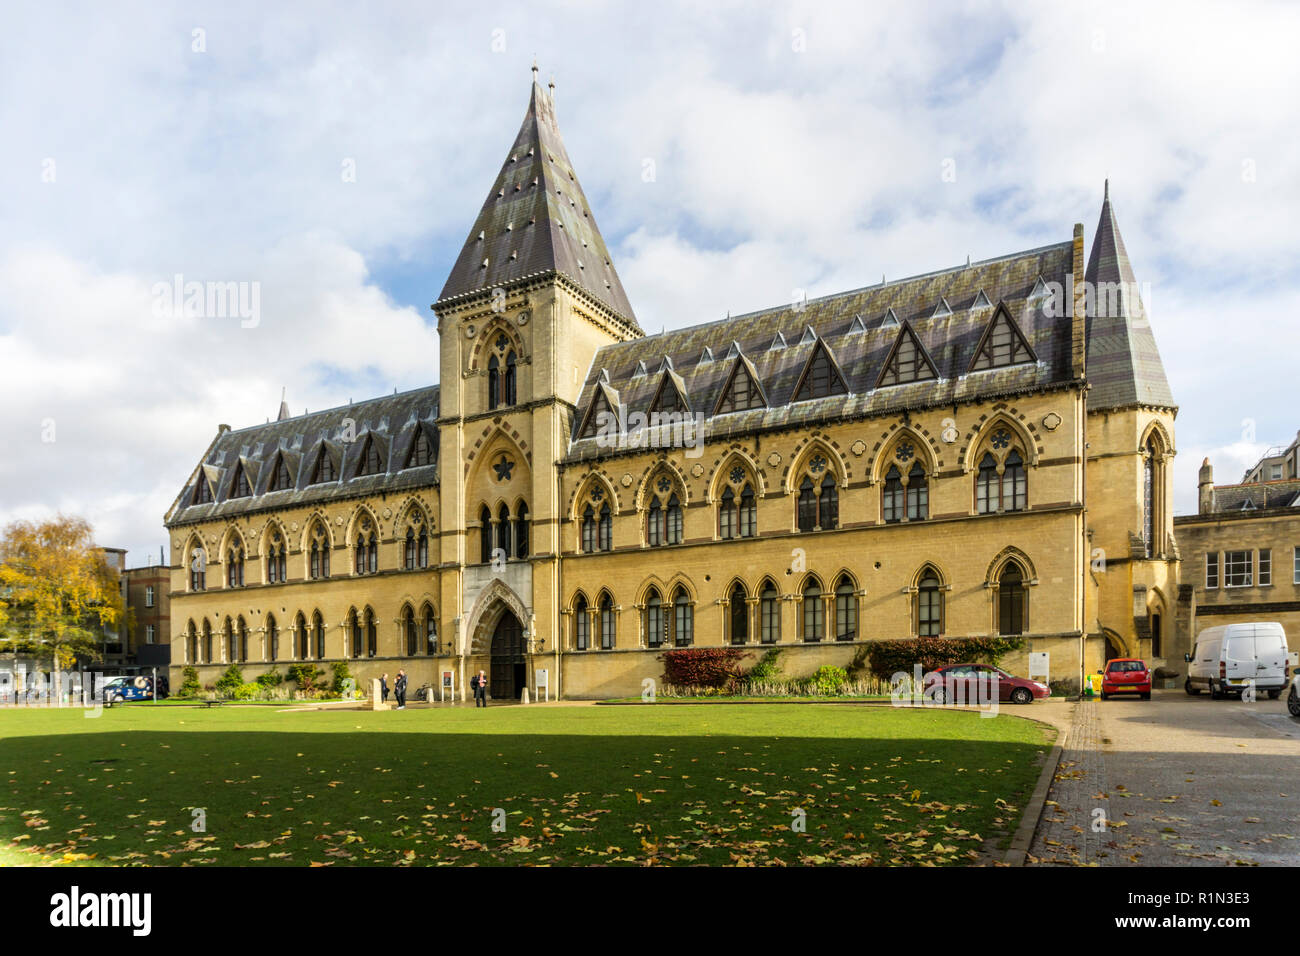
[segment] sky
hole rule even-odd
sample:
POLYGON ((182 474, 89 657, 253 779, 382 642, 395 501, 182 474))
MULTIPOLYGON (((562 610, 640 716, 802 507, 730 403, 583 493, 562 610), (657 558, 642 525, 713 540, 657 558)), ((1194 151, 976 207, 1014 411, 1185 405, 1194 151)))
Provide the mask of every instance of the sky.
POLYGON ((62 512, 87 516, 101 544, 127 548, 129 565, 145 564, 166 541, 163 516, 223 422, 239 428, 276 416, 283 388, 294 414, 437 382, 438 337, 430 309, 514 138, 527 105, 534 57, 544 81, 554 77, 558 119, 571 158, 642 327, 651 333, 826 294, 1063 241, 1081 221, 1090 247, 1106 181, 1180 411, 1176 423, 1175 508, 1195 511, 1197 466, 1209 456, 1219 483, 1234 482, 1270 445, 1287 444, 1300 428, 1294 393, 1300 345, 1300 233, 1293 218, 1300 199, 1300 60, 1293 55, 1300 10, 1284 4, 980 3, 530 3, 32 4, 10 8, 0 42, 0 488, 0 523, 62 512), (237 284, 249 308, 228 316, 186 316, 168 290, 190 281, 237 284))

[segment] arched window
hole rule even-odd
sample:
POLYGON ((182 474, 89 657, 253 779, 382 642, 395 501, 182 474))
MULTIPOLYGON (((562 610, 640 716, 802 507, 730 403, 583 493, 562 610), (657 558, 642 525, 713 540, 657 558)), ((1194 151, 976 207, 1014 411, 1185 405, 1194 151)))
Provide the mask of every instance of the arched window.
POLYGON ((285 541, 279 530, 275 530, 270 537, 266 553, 266 577, 267 583, 282 583, 286 580, 287 562, 285 541))
POLYGON ((819 509, 818 522, 822 530, 836 529, 838 523, 838 491, 834 477, 828 473, 821 482, 819 498, 819 509))
POLYGON ((488 410, 496 409, 501 403, 501 386, 500 363, 497 355, 492 355, 488 363, 488 410))
POLYGON ((615 618, 611 596, 607 592, 602 595, 599 605, 599 626, 601 645, 601 649, 613 649, 615 645, 615 618))
POLYGON ((248 635, 246 623, 242 615, 237 618, 236 629, 235 647, 236 653, 236 660, 242 663, 248 661, 248 635))
MULTIPOLYGON (((664 504, 658 495, 652 496, 647 517, 647 541, 650 546, 681 544, 683 527, 682 510, 678 495, 674 492, 670 494, 664 504)), ((660 479, 660 493, 668 493, 670 486, 666 479, 660 479)))
POLYGON ((504 502, 499 506, 496 530, 496 548, 501 552, 501 556, 508 559, 512 555, 511 538, 511 523, 509 510, 504 502))
POLYGON ((365 612, 365 623, 367 655, 372 658, 377 656, 377 630, 376 623, 373 611, 368 607, 365 612))
POLYGON ((325 628, 322 615, 319 611, 315 611, 313 617, 313 627, 316 658, 320 659, 325 659, 325 628))
POLYGON ((976 510, 978 514, 996 513, 1000 507, 999 479, 996 460, 991 453, 986 452, 980 462, 976 478, 976 510))
POLYGON ((752 486, 747 482, 743 487, 740 500, 739 517, 739 532, 741 537, 753 537, 756 533, 756 497, 752 486))
POLYGON ((405 538, 404 561, 404 565, 407 570, 414 570, 417 566, 417 544, 414 529, 408 527, 405 538))
POLYGON ((729 616, 731 645, 742 645, 747 643, 749 638, 749 622, 747 596, 743 586, 738 581, 731 590, 729 598, 729 616))
POLYGON ((266 658, 268 662, 274 662, 278 660, 279 656, 279 638, 277 622, 274 614, 268 614, 266 626, 267 639, 266 648, 266 658))
POLYGON ((491 514, 485 504, 480 510, 480 563, 485 564, 491 563, 492 557, 492 536, 493 532, 491 514))
POLYGON ((721 497, 718 514, 719 524, 719 537, 726 540, 735 538, 738 533, 738 516, 735 495, 731 488, 727 486, 721 497))
POLYGON ((803 640, 807 642, 819 642, 823 639, 824 631, 824 610, 821 585, 815 577, 810 577, 804 587, 802 595, 802 606, 803 640))
POLYGON ((918 583, 917 594, 917 632, 920 637, 939 636, 942 632, 943 598, 939 578, 932 568, 926 568, 918 583))
POLYGON ((901 479, 901 474, 897 466, 891 464, 887 472, 882 490, 882 516, 887 523, 901 522, 904 512, 904 491, 901 479))
POLYGON ((1150 627, 1151 625, 1151 653, 1153 657, 1162 657, 1162 615, 1157 611, 1151 614, 1150 627))
POLYGON ((647 515, 647 541, 650 546, 659 546, 664 543, 663 526, 663 510, 658 495, 652 497, 647 515))
POLYGON ((434 655, 438 652, 437 617, 432 607, 426 604, 423 613, 423 626, 425 653, 429 655, 434 655))
POLYGON ((413 610, 408 604, 403 610, 403 632, 405 636, 406 656, 415 656, 418 652, 420 634, 417 630, 415 615, 413 610))
POLYGON ((612 511, 608 502, 604 502, 601 507, 599 516, 597 542, 601 551, 612 551, 612 511))
POLYGON ((368 516, 363 516, 360 523, 356 543, 356 552, 355 565, 357 574, 375 573, 377 569, 377 534, 371 520, 368 516))
POLYGON ((198 641, 196 629, 194 622, 190 620, 187 625, 186 634, 186 662, 192 664, 198 662, 198 641))
POLYGON ((233 588, 244 587, 244 557, 242 547, 234 546, 229 551, 227 557, 227 586, 233 588))
POLYGON ((364 645, 364 635, 361 617, 355 609, 350 609, 348 619, 348 628, 351 635, 351 657, 356 658, 362 657, 364 645))
POLYGON ((797 515, 798 527, 801 532, 810 532, 816 529, 817 523, 817 504, 813 481, 808 475, 801 481, 797 509, 797 515))
POLYGON ((764 583, 760 596, 761 642, 765 644, 774 644, 780 642, 780 595, 774 583, 769 579, 764 583))
POLYGON ((666 543, 671 545, 680 543, 682 539, 683 523, 682 510, 677 495, 673 493, 667 502, 665 537, 666 543))
POLYGON ((515 557, 519 559, 524 559, 528 557, 530 548, 529 535, 528 508, 526 502, 520 502, 514 521, 514 535, 515 557))
POLYGON ((517 400, 517 363, 515 351, 510 350, 506 358, 506 368, 504 380, 504 405, 514 405, 517 400))
POLYGON ((846 575, 842 575, 836 587, 835 596, 835 632, 836 640, 845 641, 851 641, 857 639, 857 600, 852 582, 846 575))
POLYGON ((226 661, 233 663, 237 661, 236 638, 235 630, 231 618, 227 616, 225 619, 223 629, 223 643, 226 661))
POLYGON ((1004 511, 1023 511, 1027 505, 1027 483, 1025 467, 1018 451, 1012 450, 1005 459, 1002 478, 1002 507, 1004 511))
POLYGON ((675 593, 673 601, 674 607, 674 644, 679 647, 693 645, 693 607, 684 588, 679 587, 675 593))
MULTIPOLYGON (((798 529, 803 532, 835 529, 838 524, 838 490, 834 476, 829 471, 817 482, 812 474, 805 475, 800 483, 796 517, 798 529)), ((818 472, 826 467, 825 457, 818 455, 811 462, 811 471, 818 472)))
POLYGON ((330 549, 328 536, 323 525, 318 521, 313 524, 310 536, 310 548, 309 575, 311 579, 318 580, 328 578, 330 574, 330 549))
POLYGON ((205 591, 206 571, 206 554, 202 548, 195 546, 190 549, 190 591, 205 591))
POLYGON ((300 611, 295 619, 294 626, 298 647, 297 656, 299 660, 309 660, 311 655, 310 633, 303 615, 300 611))
POLYGON ((646 643, 648 647, 655 648, 662 646, 666 631, 662 598, 658 590, 652 587, 647 597, 645 608, 645 627, 646 643))
POLYGON ((582 548, 583 553, 594 553, 597 549, 597 527, 594 508, 589 502, 584 509, 581 526, 582 548))
POLYGON ((1023 572, 1019 564, 1010 560, 1003 568, 998 580, 998 633, 1004 635, 1020 635, 1025 633, 1027 593, 1024 583, 1023 572))
POLYGON ((204 619, 202 637, 202 655, 204 663, 213 663, 213 656, 212 630, 210 620, 204 619))
POLYGON ((906 492, 906 512, 908 521, 923 520, 928 517, 928 486, 925 471, 919 462, 915 462, 909 471, 906 492))
POLYGON ((1145 556, 1150 558, 1156 550, 1157 506, 1157 496, 1161 486, 1159 478, 1159 450, 1153 435, 1146 443, 1143 465, 1143 523, 1142 530, 1145 556))
POLYGON ((586 650, 589 645, 589 633, 590 621, 587 601, 584 595, 579 595, 574 608, 574 646, 576 650, 586 650))

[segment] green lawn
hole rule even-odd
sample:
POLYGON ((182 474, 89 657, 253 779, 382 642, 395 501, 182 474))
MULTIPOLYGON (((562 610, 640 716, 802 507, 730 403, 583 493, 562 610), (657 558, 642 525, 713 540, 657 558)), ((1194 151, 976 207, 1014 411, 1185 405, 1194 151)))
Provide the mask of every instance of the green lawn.
POLYGON ((91 720, 78 710, 0 710, 0 864, 78 863, 95 865, 766 864, 834 863, 959 864, 971 862, 985 837, 1013 832, 1054 732, 1038 723, 1007 715, 984 719, 973 713, 844 704, 672 705, 519 707, 313 712, 230 706, 214 710, 136 705, 116 707, 91 720), (190 828, 196 806, 206 813, 206 832, 190 828), (797 808, 806 812, 806 832, 791 830, 797 808))

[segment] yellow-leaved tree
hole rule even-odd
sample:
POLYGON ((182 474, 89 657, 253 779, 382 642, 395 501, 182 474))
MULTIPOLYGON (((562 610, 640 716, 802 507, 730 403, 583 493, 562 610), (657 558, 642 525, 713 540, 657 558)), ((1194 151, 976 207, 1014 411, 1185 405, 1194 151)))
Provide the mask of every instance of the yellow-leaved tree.
POLYGON ((119 627, 127 618, 117 572, 109 566, 94 543, 92 526, 81 517, 60 515, 44 522, 17 521, 8 525, 0 536, 0 652, 27 655, 49 664, 55 675, 55 699, 62 695, 60 672, 78 662, 99 660, 106 627, 119 627))

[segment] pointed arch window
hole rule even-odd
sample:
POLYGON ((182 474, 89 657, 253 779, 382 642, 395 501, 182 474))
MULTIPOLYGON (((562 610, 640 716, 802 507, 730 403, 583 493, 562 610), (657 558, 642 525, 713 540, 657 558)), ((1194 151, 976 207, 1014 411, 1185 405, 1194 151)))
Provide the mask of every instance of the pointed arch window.
POLYGON ((313 632, 315 648, 315 654, 318 659, 325 659, 325 628, 323 618, 320 612, 316 611, 313 616, 313 632))
POLYGON ((663 645, 666 632, 666 626, 663 603, 660 593, 656 588, 652 588, 647 596, 644 614, 644 623, 647 647, 657 648, 663 645))
POLYGON ((321 580, 329 577, 330 571, 329 564, 330 560, 328 536, 323 526, 317 521, 311 532, 309 559, 309 575, 312 580, 321 580))
POLYGON ((780 642, 780 595, 774 583, 769 579, 764 583, 760 596, 760 639, 763 644, 774 644, 780 642))
POLYGON ((518 505, 513 525, 514 535, 515 557, 519 559, 525 559, 529 556, 530 544, 528 507, 526 503, 521 501, 518 505))
POLYGON ((299 660, 308 660, 311 656, 311 635, 303 614, 299 611, 294 622, 294 629, 297 641, 297 655, 299 660))
POLYGON ((598 614, 601 648, 608 650, 614 648, 616 639, 615 626, 615 616, 611 596, 606 592, 601 597, 598 614))
MULTIPOLYGON (((681 543, 683 530, 682 507, 675 491, 668 494, 666 502, 661 502, 659 495, 654 495, 651 500, 647 516, 647 541, 650 546, 673 545, 681 543)), ((661 492, 668 493, 671 487, 666 479, 660 479, 661 492)))
POLYGON ((376 530, 368 518, 363 518, 358 531, 355 549, 355 573, 359 575, 376 572, 378 551, 376 530))
POLYGON ((235 545, 228 550, 227 557, 227 586, 231 588, 244 587, 244 556, 242 547, 235 545))
POLYGON ((279 637, 277 621, 274 614, 267 614, 266 631, 267 634, 266 645, 267 662, 276 662, 279 658, 279 637))
POLYGON ((597 545, 601 551, 612 551, 612 511, 608 502, 603 502, 600 509, 597 527, 597 545))
POLYGON ((719 537, 728 541, 738 536, 738 517, 735 492, 728 486, 722 494, 719 506, 719 537))
POLYGON ((407 656, 416 656, 420 641, 420 633, 417 629, 417 625, 414 610, 408 605, 403 608, 402 621, 402 628, 405 639, 405 652, 407 656))
POLYGON ((688 595, 684 588, 679 587, 674 594, 673 605, 673 645, 680 647, 693 645, 693 608, 688 595))
POLYGON ((513 406, 517 401, 517 364, 516 353, 512 350, 507 353, 505 365, 504 386, 504 405, 513 406))
POLYGON ((1004 511, 1021 511, 1027 507, 1027 478, 1023 460, 1017 450, 1011 450, 1004 463, 1002 481, 1002 507, 1004 511))
POLYGON ((582 549, 583 553, 593 553, 598 550, 597 541, 597 526, 595 510, 592 504, 588 503, 583 512, 581 527, 582 549))
POLYGON ((797 517, 798 527, 801 532, 811 532, 817 528, 817 503, 814 483, 810 476, 805 475, 801 481, 797 507, 797 517))
POLYGON ((1020 635, 1025 633, 1027 613, 1027 590, 1025 586, 1023 571, 1016 561, 1008 561, 999 575, 997 591, 998 611, 998 633, 1004 635, 1020 635))
POLYGON ((377 656, 377 627, 374 612, 368 607, 365 612, 365 623, 367 656, 372 658, 377 656))
POLYGON ((836 529, 838 523, 838 491, 836 482, 833 476, 828 473, 821 481, 818 504, 818 523, 822 530, 836 529))
POLYGON ((919 462, 914 462, 909 472, 906 490, 906 516, 909 521, 923 520, 928 517, 928 485, 925 471, 919 462))
POLYGON ((212 628, 210 621, 205 619, 203 623, 202 642, 202 652, 204 663, 213 663, 213 651, 212 628))
POLYGON ((236 625, 235 640, 236 660, 241 663, 247 662, 248 658, 248 635, 247 626, 244 618, 241 614, 237 619, 236 625))
POLYGON ((432 607, 426 604, 423 613, 423 628, 425 653, 429 655, 436 655, 438 648, 437 617, 432 607))
POLYGON ((493 532, 491 513, 485 504, 480 511, 479 531, 480 543, 480 563, 485 564, 491 563, 493 546, 492 542, 493 532))
POLYGON ((743 486, 740 498, 739 515, 739 533, 742 538, 754 537, 756 533, 756 497, 752 485, 747 483, 743 486))
POLYGON ((738 581, 731 589, 728 603, 729 619, 730 643, 734 645, 742 645, 747 643, 749 639, 749 620, 747 595, 743 586, 738 581))
POLYGON ((824 635, 824 612, 823 595, 820 583, 815 577, 810 577, 805 584, 801 597, 803 636, 804 642, 821 642, 824 635))
POLYGON ((194 621, 190 620, 187 625, 186 632, 186 663, 198 663, 198 639, 194 621))
POLYGON ((235 643, 236 639, 234 626, 230 617, 226 616, 222 630, 223 644, 226 662, 235 663, 237 660, 235 643))
MULTIPOLYGON (((1162 447, 1153 434, 1145 445, 1143 460, 1143 502, 1142 531, 1145 556, 1149 558, 1161 551, 1160 532, 1163 510, 1163 491, 1164 485, 1162 447)), ((1247 499, 1247 505, 1253 506, 1253 502, 1247 499)))
POLYGON ((835 594, 835 637, 837 641, 851 641, 857 639, 857 599, 852 581, 846 575, 842 575, 837 584, 835 594))
POLYGON ((266 557, 266 579, 268 584, 284 583, 286 579, 287 563, 287 556, 286 545, 281 533, 277 530, 271 536, 268 543, 266 557))
POLYGON ((283 454, 278 454, 270 482, 269 491, 288 490, 293 488, 293 482, 283 454))
POLYGON ((809 462, 809 473, 805 474, 800 484, 796 508, 797 528, 804 532, 836 529, 838 523, 838 489, 834 475, 828 470, 826 460, 823 456, 817 455, 809 462))
POLYGON ((198 546, 192 546, 190 550, 189 560, 190 564, 190 590, 195 592, 206 590, 206 554, 203 548, 198 546))
POLYGON ((589 640, 590 616, 588 612, 588 605, 585 596, 579 595, 574 608, 574 646, 576 650, 588 650, 589 640))
POLYGON ((978 514, 996 513, 1000 507, 999 477, 997 471, 997 461, 991 453, 986 452, 981 459, 976 478, 976 508, 978 514))
POLYGON ((349 611, 348 622, 348 630, 351 637, 351 655, 354 659, 363 657, 364 641, 364 633, 362 619, 354 607, 349 611))
POLYGON ((933 569, 927 568, 918 582, 916 601, 916 623, 918 636, 927 637, 938 636, 942 633, 943 619, 943 595, 939 578, 933 569))
POLYGON ((499 407, 501 403, 501 379, 500 362, 497 356, 493 354, 488 363, 488 407, 490 411, 499 407))
POLYGON ((882 489, 882 515, 885 522, 894 523, 902 520, 904 513, 904 490, 901 478, 901 473, 896 465, 891 464, 887 472, 882 489))
POLYGON ((506 559, 512 555, 511 528, 510 511, 504 502, 499 507, 496 528, 496 547, 506 559))
POLYGON ((980 514, 1021 511, 1028 508, 1027 475, 1024 457, 1009 428, 996 429, 990 436, 988 449, 982 454, 976 476, 975 498, 976 512, 980 514))

